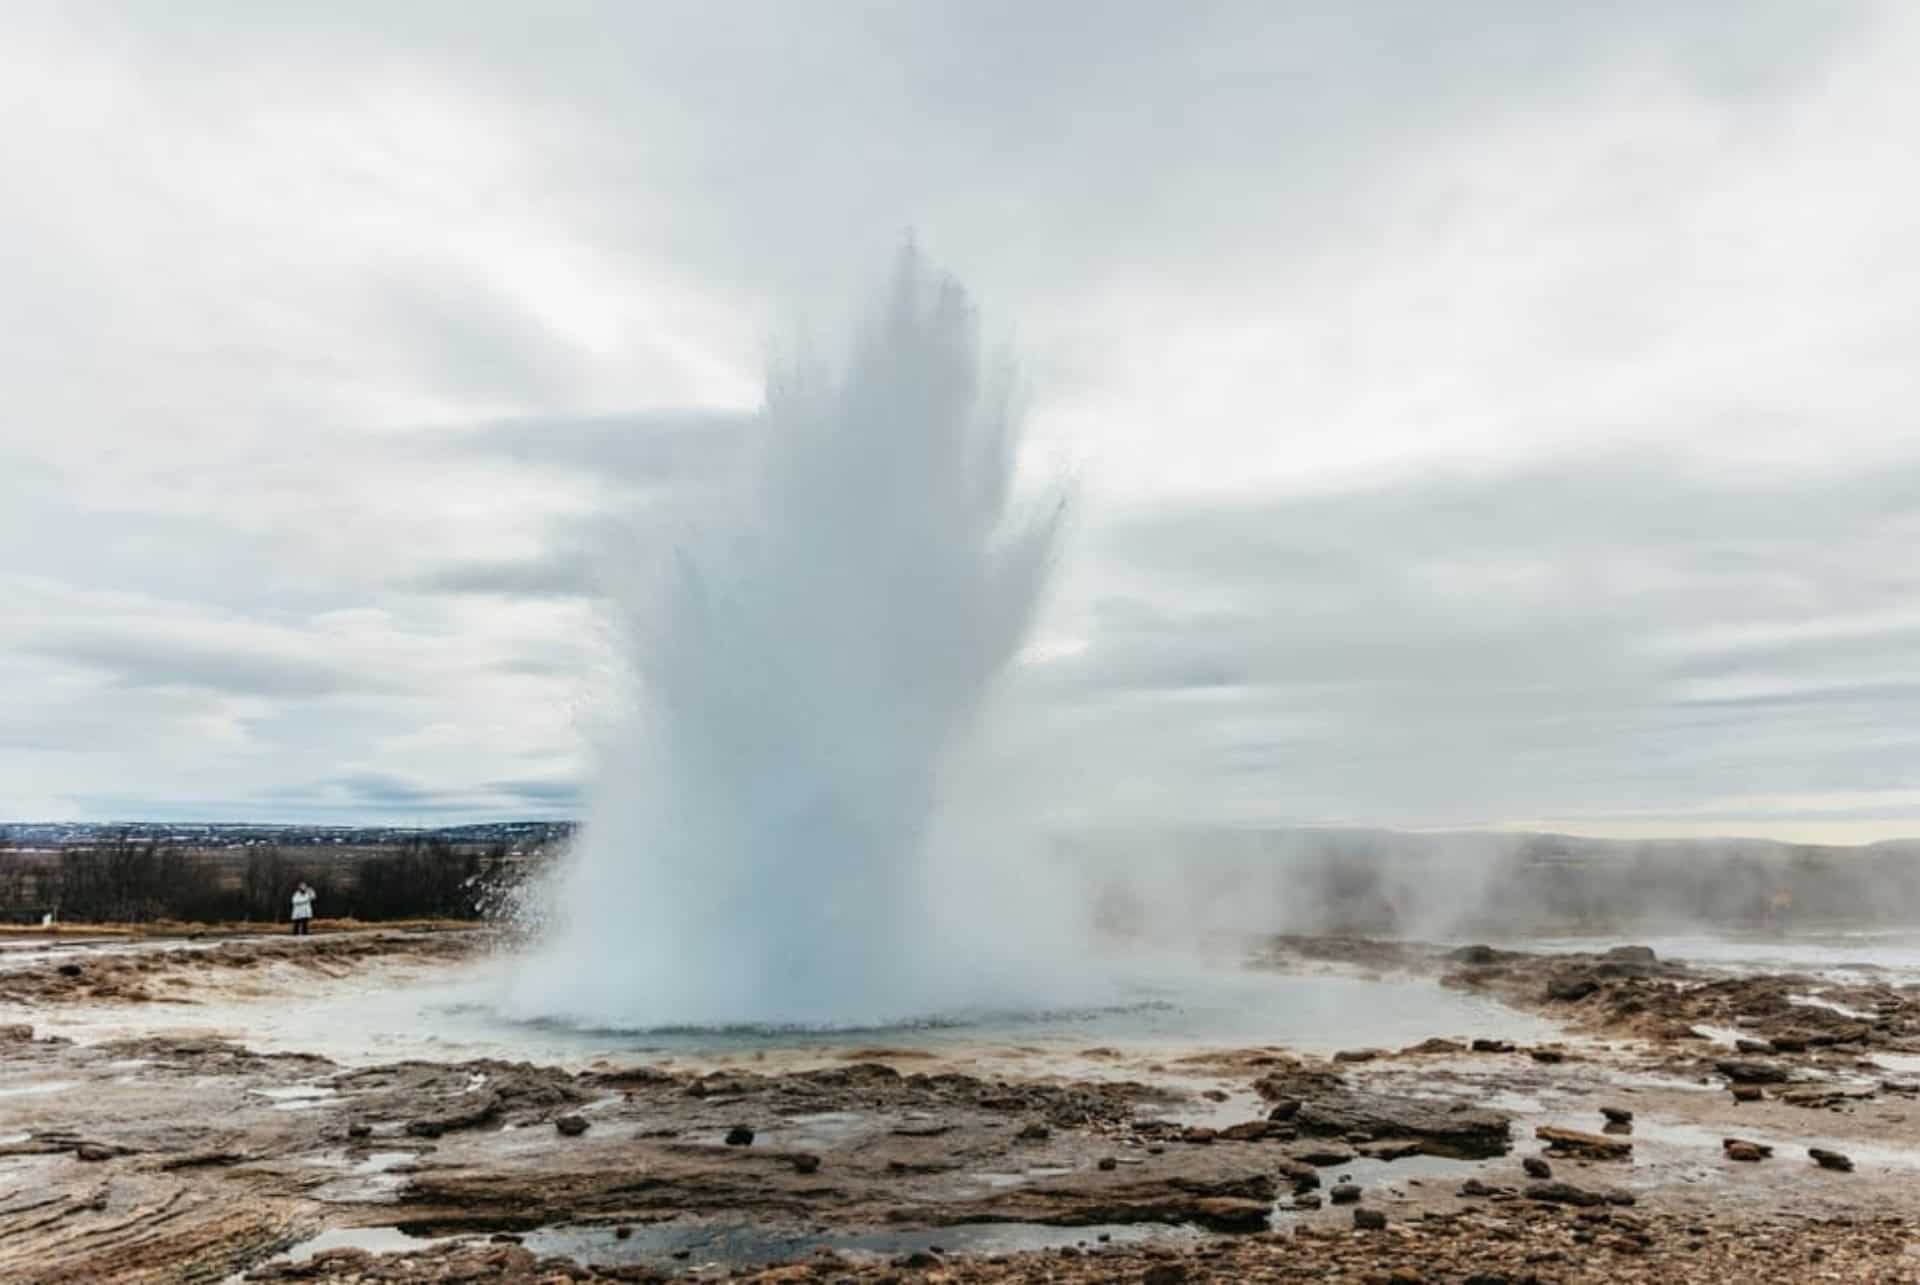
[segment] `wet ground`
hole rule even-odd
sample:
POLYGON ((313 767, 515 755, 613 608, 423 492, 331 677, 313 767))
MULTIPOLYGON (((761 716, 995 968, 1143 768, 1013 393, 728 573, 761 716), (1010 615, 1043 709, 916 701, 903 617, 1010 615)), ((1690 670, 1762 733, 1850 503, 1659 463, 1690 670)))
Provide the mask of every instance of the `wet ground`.
POLYGON ((1860 969, 1801 959, 1794 973, 1683 964, 1646 951, 1517 951, 1308 939, 1265 942, 1254 967, 1106 1008, 868 1032, 580 1032, 499 1025, 484 1002, 488 939, 456 933, 360 934, 287 941, 11 943, 0 949, 0 1280, 644 1279, 767 1271, 768 1279, 1513 1280, 1920 1279, 1920 1260, 1904 1250, 1920 1199, 1920 990, 1901 967, 1860 969))

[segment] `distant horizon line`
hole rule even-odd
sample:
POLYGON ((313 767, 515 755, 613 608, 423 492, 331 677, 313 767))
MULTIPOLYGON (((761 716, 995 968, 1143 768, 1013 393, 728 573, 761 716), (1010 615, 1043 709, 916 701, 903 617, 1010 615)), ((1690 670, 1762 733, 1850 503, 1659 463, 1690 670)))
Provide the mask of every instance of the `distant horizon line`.
MULTIPOLYGON (((1256 824, 1160 823, 1127 827, 1127 832, 1139 834, 1166 832, 1255 834, 1266 833, 1387 834, 1422 838, 1561 839, 1608 845, 1668 844, 1697 845, 1743 843, 1782 847, 1857 850, 1920 845, 1920 832, 1855 842, 1814 841, 1740 832, 1623 836, 1558 829, 1505 828, 1497 826, 1411 827, 1358 824, 1256 824)), ((100 831, 129 827, 222 830, 303 830, 308 832, 383 830, 422 834, 485 827, 528 826, 562 826, 579 829, 587 823, 581 817, 530 817, 522 816, 427 824, 392 822, 197 820, 120 818, 109 820, 0 820, 0 838, 13 829, 73 828, 100 831)), ((1090 834, 1119 828, 1096 825, 1060 827, 1058 832, 1090 834)))

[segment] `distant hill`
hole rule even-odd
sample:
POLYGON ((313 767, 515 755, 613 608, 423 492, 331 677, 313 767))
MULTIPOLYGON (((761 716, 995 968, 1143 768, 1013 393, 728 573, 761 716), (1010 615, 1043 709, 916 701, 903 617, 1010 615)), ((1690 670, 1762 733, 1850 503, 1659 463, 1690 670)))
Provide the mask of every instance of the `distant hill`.
POLYGON ((340 847, 353 848, 389 848, 421 840, 440 840, 457 845, 538 845, 571 837, 577 826, 573 821, 494 821, 439 827, 277 825, 252 823, 195 823, 133 821, 105 823, 69 823, 0 822, 0 848, 53 848, 91 844, 105 839, 171 843, 201 850, 269 845, 284 848, 340 847))

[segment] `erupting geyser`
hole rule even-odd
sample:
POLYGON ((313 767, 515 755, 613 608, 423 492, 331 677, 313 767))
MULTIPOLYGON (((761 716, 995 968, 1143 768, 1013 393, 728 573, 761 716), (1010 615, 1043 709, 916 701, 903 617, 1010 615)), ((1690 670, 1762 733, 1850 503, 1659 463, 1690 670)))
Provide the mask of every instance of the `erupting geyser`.
MULTIPOLYGON (((590 821, 554 892, 552 938, 525 964, 512 1001, 516 1011, 617 1026, 861 1023, 917 1017, 945 1007, 1016 1002, 1018 993, 989 986, 979 965, 1004 961, 1008 925, 1043 898, 1018 824, 969 844, 953 821, 969 809, 951 794, 957 760, 969 750, 992 687, 1024 643, 1047 574, 1061 506, 1057 490, 1023 505, 1012 487, 1020 417, 1011 369, 983 369, 975 310, 958 284, 932 274, 909 246, 842 375, 801 364, 770 377, 750 476, 738 503, 716 505, 658 575, 616 589, 637 690, 631 715, 607 751, 590 821)), ((1061 925, 1021 924, 1019 940, 1059 944, 1061 925)))

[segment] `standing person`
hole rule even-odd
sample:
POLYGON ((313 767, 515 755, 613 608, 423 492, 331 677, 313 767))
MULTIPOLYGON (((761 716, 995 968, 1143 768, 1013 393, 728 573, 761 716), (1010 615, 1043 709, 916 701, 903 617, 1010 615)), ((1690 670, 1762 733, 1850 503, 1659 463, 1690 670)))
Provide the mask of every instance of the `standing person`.
POLYGON ((309 935, 316 892, 302 879, 297 885, 292 895, 292 904, 291 917, 294 936, 309 935))

